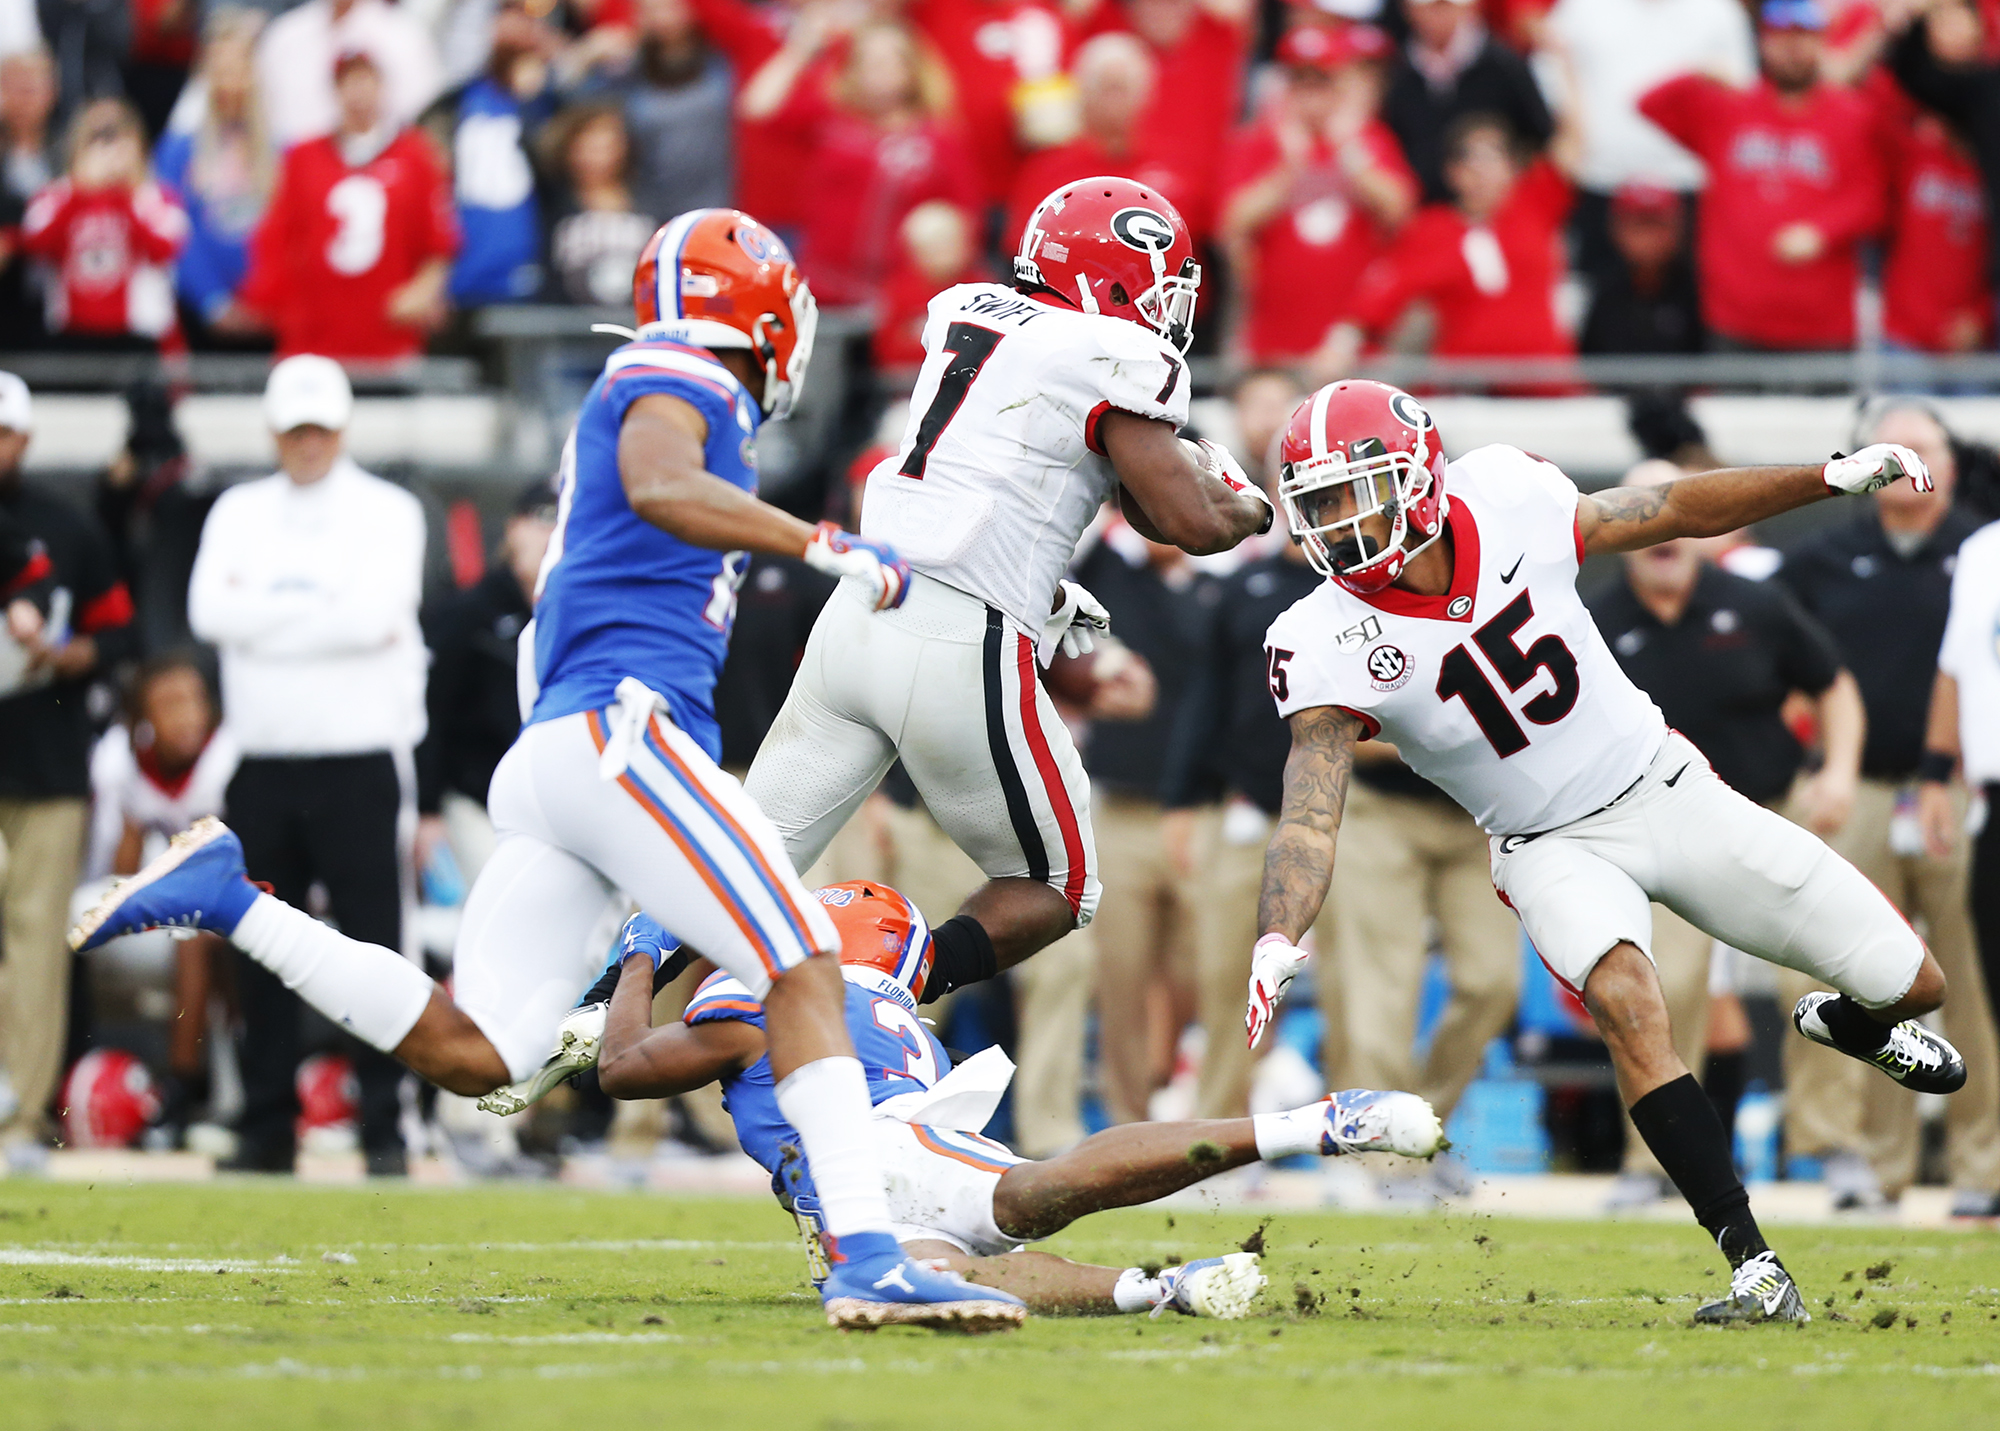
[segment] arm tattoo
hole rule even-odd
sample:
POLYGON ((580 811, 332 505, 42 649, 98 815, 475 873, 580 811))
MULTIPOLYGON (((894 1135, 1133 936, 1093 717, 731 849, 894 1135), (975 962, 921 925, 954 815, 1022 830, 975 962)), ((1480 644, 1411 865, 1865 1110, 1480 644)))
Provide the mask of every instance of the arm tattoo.
POLYGON ((1620 487, 1594 493, 1590 499, 1596 506, 1598 523, 1603 524, 1621 523, 1643 524, 1658 518, 1667 506, 1671 489, 1679 483, 1671 482, 1649 487, 1620 487))
POLYGON ((1336 839, 1362 722, 1352 714, 1330 707, 1313 707, 1291 716, 1292 746, 1285 768, 1283 807, 1265 859, 1258 917, 1259 932, 1277 930, 1296 942, 1314 922, 1324 901, 1332 873, 1336 839))

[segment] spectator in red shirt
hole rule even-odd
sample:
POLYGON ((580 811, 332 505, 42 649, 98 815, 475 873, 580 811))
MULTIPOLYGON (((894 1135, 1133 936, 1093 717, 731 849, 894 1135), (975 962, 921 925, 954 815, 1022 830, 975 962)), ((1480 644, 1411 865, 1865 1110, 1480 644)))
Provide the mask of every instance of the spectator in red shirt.
POLYGON ((1155 67, 1144 45, 1133 36, 1115 32, 1096 36, 1079 48, 1072 65, 1083 129, 1074 139, 1031 155, 1018 171, 1002 231, 1002 244, 1011 251, 1036 204, 1061 185, 1097 175, 1122 175, 1150 187, 1185 212, 1201 195, 1183 157, 1141 127, 1153 100, 1155 67))
POLYGON ((299 144, 288 153, 269 209, 251 239, 249 268, 237 301, 216 326, 241 328, 259 323, 276 331, 279 356, 313 352, 340 359, 395 360, 415 355, 446 314, 445 286, 458 241, 450 187, 427 140, 416 129, 398 129, 385 113, 380 72, 368 53, 343 54, 335 63, 339 121, 333 134, 299 144))
POLYGON ((1572 201, 1568 182, 1548 159, 1524 164, 1510 125, 1498 116, 1470 115, 1455 123, 1445 143, 1445 180, 1457 202, 1425 207, 1360 281, 1352 319, 1336 325, 1313 364, 1324 380, 1353 370, 1365 337, 1382 338, 1415 300, 1426 299, 1436 316, 1432 353, 1446 357, 1561 356, 1573 352, 1573 343, 1554 318, 1555 285, 1565 270, 1561 234, 1572 201))
POLYGON ((972 216, 963 208, 933 199, 912 209, 900 227, 900 263, 883 288, 878 325, 871 340, 875 368, 901 382, 911 382, 925 355, 921 340, 930 300, 949 286, 986 280, 976 261, 976 233, 972 216))
POLYGON ((189 235, 187 216, 168 191, 148 177, 143 127, 136 111, 123 100, 102 98, 81 108, 72 127, 70 170, 32 200, 22 221, 22 249, 54 270, 46 292, 48 329, 71 347, 150 348, 175 331, 175 311, 169 266, 189 235))
POLYGON ((949 70, 980 202, 998 204, 1006 201, 1023 157, 1022 124, 1028 104, 1038 88, 1060 74, 1064 58, 1065 24, 1057 9, 1043 0, 909 0, 906 15, 949 70))
POLYGON ((1991 344, 1993 304, 1986 273, 1988 219, 1980 172, 1966 145, 1933 113, 1918 110, 1894 129, 1889 224, 1882 275, 1884 336, 1893 344, 1915 350, 1945 353, 1977 351, 1991 344))
POLYGON ((740 104, 746 118, 778 117, 809 135, 811 147, 800 260, 820 301, 830 307, 872 302, 895 259, 896 236, 905 217, 917 204, 936 198, 973 207, 980 195, 965 149, 949 125, 949 81, 940 68, 921 51, 914 31, 898 22, 869 21, 852 34, 839 72, 829 92, 803 82, 820 47, 833 37, 830 27, 808 26, 802 17, 794 36, 745 87, 740 104))
POLYGON ((1250 5, 1241 0, 1099 0, 1077 25, 1082 34, 1127 29, 1144 43, 1154 58, 1156 73, 1153 100, 1139 127, 1154 152, 1171 156, 1188 176, 1194 190, 1186 203, 1174 196, 1198 243, 1212 229, 1224 148, 1242 107, 1242 85, 1249 40, 1250 5))
POLYGON ((1728 350, 1838 349, 1852 347, 1859 243, 1881 229, 1887 193, 1877 112, 1864 98, 1821 80, 1824 18, 1815 0, 1766 0, 1760 13, 1758 44, 1763 78, 1744 91, 1699 74, 1669 80, 1640 99, 1641 112, 1706 162, 1710 176, 1698 217, 1696 256, 1704 317, 1714 346, 1728 350))
POLYGON ((1395 138, 1379 118, 1389 44, 1379 31, 1358 25, 1340 29, 1307 24, 1287 32, 1275 54, 1284 71, 1284 84, 1268 109, 1238 134, 1226 159, 1220 232, 1244 295, 1245 319, 1240 346, 1251 364, 1269 365, 1303 360, 1319 346, 1334 323, 1349 315, 1356 280, 1416 208, 1417 186, 1395 138))

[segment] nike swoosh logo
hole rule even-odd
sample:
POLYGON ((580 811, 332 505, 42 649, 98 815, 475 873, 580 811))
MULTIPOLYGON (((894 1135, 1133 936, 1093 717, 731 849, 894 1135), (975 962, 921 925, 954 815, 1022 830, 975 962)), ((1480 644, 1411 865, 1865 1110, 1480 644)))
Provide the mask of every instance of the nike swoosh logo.
POLYGON ((1667 779, 1662 783, 1666 786, 1673 787, 1689 767, 1685 764, 1674 776, 1667 779))
POLYGON ((1510 584, 1521 565, 1524 559, 1524 555, 1517 558, 1516 562, 1500 577, 1503 584, 1510 584))

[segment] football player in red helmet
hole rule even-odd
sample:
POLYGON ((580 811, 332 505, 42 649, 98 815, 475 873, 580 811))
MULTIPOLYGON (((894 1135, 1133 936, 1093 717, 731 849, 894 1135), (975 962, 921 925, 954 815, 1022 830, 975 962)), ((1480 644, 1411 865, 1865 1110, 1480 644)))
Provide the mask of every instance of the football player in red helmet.
POLYGON ((1730 789, 1621 668, 1575 590, 1585 557, 1727 532, 1826 497, 1874 492, 1906 477, 1918 491, 1933 487, 1922 458, 1905 447, 1880 443, 1823 464, 1707 471, 1658 486, 1583 493, 1552 463, 1511 446, 1486 445, 1445 464, 1434 423, 1411 395, 1375 383, 1341 382, 1317 391, 1296 410, 1284 439, 1281 496, 1297 537, 1330 579, 1276 618, 1266 635, 1269 688, 1292 733, 1281 814, 1266 856, 1245 1021, 1252 1048, 1266 1033, 1328 891, 1356 743, 1379 736, 1473 816, 1489 837, 1491 878, 1555 977, 1582 999, 1603 1035, 1634 1125, 1734 1270, 1728 1293, 1697 1308, 1697 1323, 1809 1320, 1799 1289, 1762 1236, 1715 1109, 1675 1052, 1665 1000, 1650 953, 1654 901, 1721 941, 1833 986, 1799 1001, 1792 1019, 1801 1036, 1850 1054, 1914 1091, 1953 1093, 1967 1080, 1964 1058, 1918 1020, 1944 1003, 1946 981, 1934 955, 1869 880, 1811 833, 1730 789))
POLYGON ((781 831, 794 866, 807 868, 898 758, 947 833, 988 878, 956 916, 939 924, 931 999, 1017 963, 1092 919, 1100 890, 1086 770, 1035 669, 1107 629, 1111 614, 1066 574, 1081 538, 1108 499, 1148 538, 1199 553, 1220 552, 1273 525, 1274 507, 1221 447, 1182 440, 1191 394, 1186 360, 1201 278, 1184 220, 1160 194, 1127 178, 1097 176, 1062 185, 1035 207, 1020 242, 1013 284, 960 283, 931 298, 923 331, 924 356, 899 448, 868 474, 862 532, 893 546, 912 568, 911 605, 884 622, 847 601, 830 602, 819 615, 789 696, 746 777, 745 788, 781 831))
POLYGON ((1380 591, 1394 583, 1410 560, 1443 534, 1449 502, 1443 487, 1445 460, 1438 432, 1427 410, 1408 393, 1379 382, 1348 379, 1320 389, 1294 412, 1282 438, 1279 494, 1292 530, 1316 568, 1357 595, 1380 591))
POLYGON ((1086 313, 1124 318, 1153 329, 1184 354, 1190 344, 1201 279, 1188 227, 1174 206, 1151 189, 1127 179, 1095 176, 1059 187, 1037 206, 1025 225, 1012 269, 1016 288, 1031 295, 1045 295, 1086 313))
MULTIPOLYGON (((1248 1118, 1131 1124, 1101 1132, 1064 1154, 1035 1163, 979 1133, 1004 1092, 1012 1068, 996 1048, 953 1066, 952 1057, 914 1014, 931 971, 935 944, 922 914, 899 891, 874 881, 856 881, 820 888, 817 897, 841 935, 847 1026, 869 1074, 878 1144, 899 1236, 911 1257, 938 1261, 974 1282, 1018 1294, 1033 1311, 1108 1314, 1165 1310, 1224 1319, 1246 1316, 1265 1283, 1257 1253, 1233 1252, 1155 1271, 1084 1265, 1022 1246, 1050 1236, 1090 1212, 1141 1204, 1261 1159, 1310 1154, 1337 1156, 1366 1151, 1430 1158, 1444 1143, 1440 1122, 1426 1100, 1405 1092, 1344 1091, 1298 1109, 1248 1118)), ((740 983, 718 972, 704 981, 677 1023, 652 1028, 652 961, 636 955, 625 962, 603 1026, 598 1078, 606 1093, 621 1099, 670 1097, 720 1080, 744 1150, 773 1174, 774 1188, 799 1218, 815 1280, 825 1276, 812 1168, 798 1166, 795 1135, 773 1097, 761 1008, 740 983)))

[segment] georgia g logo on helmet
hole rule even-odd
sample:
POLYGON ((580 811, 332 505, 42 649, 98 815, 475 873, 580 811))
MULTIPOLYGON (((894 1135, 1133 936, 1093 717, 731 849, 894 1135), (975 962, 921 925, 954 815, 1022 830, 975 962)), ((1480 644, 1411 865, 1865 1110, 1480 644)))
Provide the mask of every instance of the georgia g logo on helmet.
POLYGON ((1426 432, 1433 424, 1426 410, 1409 393, 1398 391, 1391 397, 1389 405, 1393 414, 1411 428, 1420 433, 1426 432))
POLYGON ((1175 228, 1164 216, 1149 208, 1129 207, 1117 212, 1110 221, 1110 228, 1115 237, 1128 246, 1143 252, 1163 252, 1172 246, 1175 238, 1175 228))

